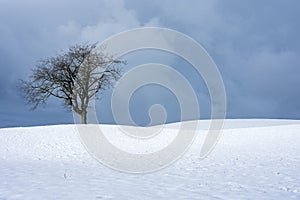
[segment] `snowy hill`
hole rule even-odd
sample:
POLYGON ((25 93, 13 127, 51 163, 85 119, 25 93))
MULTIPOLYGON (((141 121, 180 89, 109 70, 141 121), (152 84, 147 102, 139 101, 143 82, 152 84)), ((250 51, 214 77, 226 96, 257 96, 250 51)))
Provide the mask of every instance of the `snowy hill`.
MULTIPOLYGON (((212 153, 204 160, 199 159, 201 142, 209 123, 208 121, 202 121, 197 138, 187 153, 179 160, 169 167, 154 173, 136 175, 118 172, 105 167, 93 159, 82 146, 75 130, 75 125, 65 125, 19 128, 8 128, 0 129, 0 200, 22 199, 300 199, 300 122, 289 120, 227 120, 221 138, 212 153)), ((175 130, 178 124, 170 124, 166 127, 171 130, 175 130)), ((113 129, 114 125, 101 125, 113 129)))

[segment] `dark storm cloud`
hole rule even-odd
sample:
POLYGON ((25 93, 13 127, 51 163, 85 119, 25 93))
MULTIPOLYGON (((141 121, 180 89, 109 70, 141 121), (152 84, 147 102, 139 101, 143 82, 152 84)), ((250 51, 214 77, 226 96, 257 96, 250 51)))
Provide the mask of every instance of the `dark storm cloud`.
POLYGON ((262 117, 273 118, 300 118, 300 91, 297 86, 300 85, 300 41, 297 37, 300 27, 299 14, 298 9, 300 5, 300 1, 285 1, 281 0, 275 1, 217 1, 199 1, 179 2, 175 4, 171 1, 153 1, 147 3, 143 1, 131 1, 127 3, 128 8, 134 8, 142 19, 147 19, 146 16, 152 17, 146 9, 150 8, 151 12, 156 12, 159 19, 165 26, 174 28, 188 34, 204 45, 217 64, 222 74, 224 79, 228 97, 228 117, 254 117, 258 118, 262 117))
MULTIPOLYGON (((72 118, 71 114, 64 112, 59 103, 53 100, 48 107, 42 108, 34 112, 30 112, 18 94, 16 88, 18 79, 28 77, 29 69, 33 67, 36 61, 50 56, 74 43, 100 41, 113 34, 130 28, 155 25, 172 28, 191 36, 204 46, 211 55, 222 73, 227 92, 229 117, 248 118, 246 117, 289 118, 300 119, 300 91, 298 87, 300 83, 300 41, 297 36, 300 29, 299 12, 300 2, 295 0, 289 1, 246 1, 200 1, 196 0, 186 1, 157 0, 147 1, 134 0, 128 1, 90 1, 86 3, 78 0, 72 1, 31 1, 1 0, 0 5, 0 98, 0 126, 34 125, 52 123, 72 123, 72 118)), ((193 77, 193 71, 187 71, 185 77, 190 78, 193 86, 198 94, 206 103, 202 106, 206 116, 210 110, 205 87, 202 83, 198 86, 199 79, 193 77)), ((105 111, 101 116, 106 123, 112 122, 112 118, 109 108, 109 91, 98 107, 105 106, 105 111)), ((140 119, 138 111, 145 108, 132 106, 133 115, 140 119)), ((176 116, 170 116, 169 121, 177 120, 176 116)), ((174 59, 166 62, 174 65, 174 59)), ((162 90, 158 95, 164 95, 162 90)))

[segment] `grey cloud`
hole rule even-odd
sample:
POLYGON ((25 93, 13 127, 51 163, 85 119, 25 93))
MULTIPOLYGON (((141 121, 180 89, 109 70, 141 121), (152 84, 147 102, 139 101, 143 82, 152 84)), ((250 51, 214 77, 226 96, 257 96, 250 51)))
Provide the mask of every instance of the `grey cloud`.
MULTIPOLYGON (((126 5, 130 8, 135 8, 138 12, 143 19, 143 11, 149 7, 152 11, 156 10, 157 14, 165 26, 177 29, 191 36, 204 45, 216 62, 223 76, 227 91, 229 108, 228 111, 228 117, 254 117, 258 118, 262 117, 273 118, 300 118, 300 105, 298 100, 300 97, 300 93, 297 87, 300 83, 298 77, 300 73, 299 63, 300 59, 300 40, 296 39, 300 28, 299 15, 297 9, 299 6, 299 1, 249 1, 247 2, 230 0, 232 1, 189 1, 189 3, 176 1, 151 1, 150 5, 145 6, 141 3, 131 2, 126 5)), ((154 17, 150 15, 147 17, 154 17)))

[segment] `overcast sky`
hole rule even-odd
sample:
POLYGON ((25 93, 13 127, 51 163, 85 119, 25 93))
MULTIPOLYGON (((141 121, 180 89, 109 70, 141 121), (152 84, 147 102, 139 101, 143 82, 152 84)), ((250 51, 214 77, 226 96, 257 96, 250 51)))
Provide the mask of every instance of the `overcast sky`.
MULTIPOLYGON (((193 38, 205 48, 218 66, 223 78, 227 95, 227 118, 277 118, 300 119, 300 41, 299 37, 300 27, 300 0, 267 0, 263 1, 213 0, 207 1, 195 0, 191 1, 157 0, 146 1, 138 0, 92 0, 88 1, 70 0, 26 0, 22 1, 14 0, 0 0, 0 123, 0 127, 50 124, 73 123, 73 118, 71 113, 64 110, 59 101, 51 98, 46 106, 31 112, 17 91, 18 79, 26 79, 38 60, 53 56, 73 44, 88 42, 100 42, 112 35, 131 28, 154 26, 170 28, 181 32, 193 38)), ((136 52, 124 57, 128 62, 124 72, 136 65, 151 62, 163 63, 173 67, 181 72, 191 83, 198 97, 201 111, 201 118, 210 118, 210 101, 208 92, 202 78, 196 75, 194 69, 180 70, 180 66, 188 66, 189 64, 173 55, 167 53, 149 50, 149 51, 136 52)), ((129 108, 133 118, 138 125, 147 125, 149 121, 148 110, 150 106, 157 103, 165 106, 168 114, 167 122, 180 121, 180 108, 175 96, 168 89, 151 85, 140 88, 133 96, 129 108)), ((106 91, 101 100, 96 102, 98 116, 101 123, 114 123, 110 107, 111 91, 106 91)))

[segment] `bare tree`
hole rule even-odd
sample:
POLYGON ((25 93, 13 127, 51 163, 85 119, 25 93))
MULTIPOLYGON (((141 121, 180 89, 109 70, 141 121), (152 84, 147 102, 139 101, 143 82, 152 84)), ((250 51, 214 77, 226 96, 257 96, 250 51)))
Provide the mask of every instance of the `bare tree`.
POLYGON ((36 109, 41 104, 45 104, 47 99, 50 97, 55 97, 62 100, 64 107, 72 109, 81 116, 83 125, 87 123, 87 110, 90 100, 103 91, 113 86, 114 81, 119 80, 121 73, 121 65, 126 63, 124 61, 118 60, 110 55, 106 55, 103 50, 96 49, 96 44, 88 45, 76 45, 69 48, 68 51, 62 53, 56 56, 40 61, 37 65, 35 69, 32 69, 32 74, 27 82, 23 80, 22 81, 20 88, 27 102, 32 105, 32 109, 36 109))

